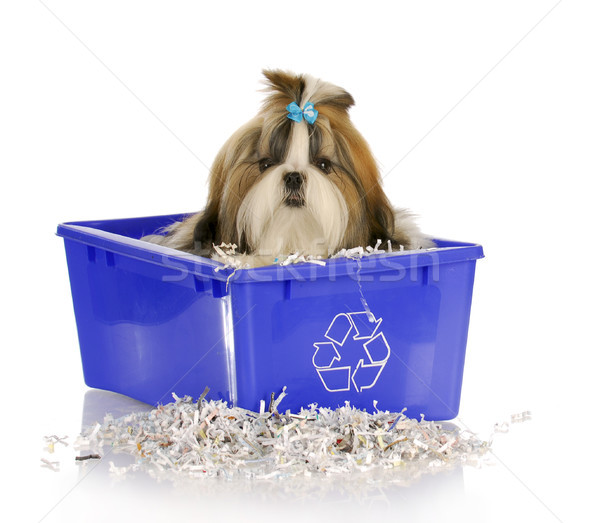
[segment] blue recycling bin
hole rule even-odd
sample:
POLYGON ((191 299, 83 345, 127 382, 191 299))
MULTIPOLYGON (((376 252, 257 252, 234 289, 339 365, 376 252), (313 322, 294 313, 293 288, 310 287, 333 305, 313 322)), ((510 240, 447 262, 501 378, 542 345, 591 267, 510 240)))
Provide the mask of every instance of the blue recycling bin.
POLYGON ((452 419, 458 415, 476 260, 484 256, 481 245, 436 239, 437 249, 373 255, 359 259, 327 259, 323 265, 304 263, 234 270, 224 268, 219 262, 139 240, 186 215, 168 215, 125 219, 63 223, 56 231, 64 240, 85 382, 88 386, 117 392, 151 404, 168 403, 174 393, 198 397, 207 385, 211 389, 208 397, 253 410, 286 387, 287 394, 278 409, 295 411, 312 403, 333 408, 346 403, 372 411, 375 399, 378 409, 397 411, 407 408, 407 416, 437 420, 452 419))

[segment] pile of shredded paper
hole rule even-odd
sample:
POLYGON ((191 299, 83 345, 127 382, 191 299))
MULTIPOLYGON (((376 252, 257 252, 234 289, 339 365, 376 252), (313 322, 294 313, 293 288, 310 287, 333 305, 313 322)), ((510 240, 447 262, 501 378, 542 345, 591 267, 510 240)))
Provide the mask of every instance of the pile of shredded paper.
MULTIPOLYGON (((111 472, 120 475, 139 470, 152 473, 173 472, 194 477, 252 478, 261 479, 363 472, 375 469, 404 469, 415 466, 424 471, 447 468, 460 464, 477 465, 488 451, 489 443, 479 440, 475 435, 452 424, 412 419, 404 415, 376 409, 373 414, 347 405, 335 409, 323 408, 313 404, 297 413, 278 413, 277 407, 285 395, 285 389, 276 400, 274 396, 267 408, 262 401, 259 413, 230 406, 225 402, 204 399, 208 389, 196 402, 189 396, 180 398, 173 394, 175 401, 147 412, 130 414, 115 420, 109 413, 104 421, 84 430, 73 445, 83 454, 77 460, 109 458, 111 453, 125 452, 135 457, 135 462, 127 467, 117 467, 111 462, 111 472)), ((530 413, 522 413, 520 422, 530 413)), ((499 427, 498 432, 503 432, 506 427, 499 427)))

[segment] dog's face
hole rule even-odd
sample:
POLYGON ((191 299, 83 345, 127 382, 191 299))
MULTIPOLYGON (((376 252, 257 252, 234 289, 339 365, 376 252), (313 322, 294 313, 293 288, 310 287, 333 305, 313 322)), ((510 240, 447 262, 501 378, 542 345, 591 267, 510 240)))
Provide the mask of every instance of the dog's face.
POLYGON ((236 132, 223 147, 213 165, 208 205, 195 227, 194 238, 197 250, 222 242, 238 244, 240 252, 274 257, 295 252, 326 255, 341 248, 371 245, 378 239, 395 241, 393 227, 393 212, 381 188, 379 174, 368 146, 349 120, 348 109, 354 102, 350 94, 340 88, 308 76, 297 76, 278 71, 265 71, 269 93, 260 114, 236 132))

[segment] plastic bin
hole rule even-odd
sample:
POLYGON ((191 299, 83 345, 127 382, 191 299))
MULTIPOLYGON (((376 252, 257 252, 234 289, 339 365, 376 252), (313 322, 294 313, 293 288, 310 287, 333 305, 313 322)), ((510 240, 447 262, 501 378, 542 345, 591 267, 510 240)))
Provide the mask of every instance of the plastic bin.
POLYGON ((88 386, 118 392, 151 404, 171 402, 173 393, 198 397, 207 385, 210 389, 209 398, 226 400, 231 404, 254 410, 286 386, 288 394, 278 408, 296 411, 312 402, 333 408, 346 403, 372 411, 374 399, 378 408, 397 412, 406 407, 408 416, 439 420, 454 418, 458 414, 476 259, 484 257, 481 245, 436 239, 437 250, 374 255, 357 260, 329 259, 324 266, 308 263, 240 270, 218 270, 218 262, 138 240, 185 215, 171 215, 127 219, 65 223, 58 226, 57 234, 64 238, 85 382, 88 386))

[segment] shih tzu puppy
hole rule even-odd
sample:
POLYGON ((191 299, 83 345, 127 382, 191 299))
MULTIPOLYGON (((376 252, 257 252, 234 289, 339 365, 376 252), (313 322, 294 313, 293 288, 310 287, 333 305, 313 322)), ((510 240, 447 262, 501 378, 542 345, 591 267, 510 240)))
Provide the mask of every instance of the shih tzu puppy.
POLYGON ((348 110, 354 103, 352 96, 342 88, 306 75, 296 75, 278 70, 266 70, 267 96, 258 115, 233 134, 220 150, 211 169, 208 202, 204 210, 166 228, 161 235, 153 235, 144 239, 173 248, 208 257, 214 246, 222 242, 235 244, 250 266, 269 264, 277 257, 295 253, 327 257, 343 248, 374 245, 379 239, 385 244, 390 241, 393 248, 416 249, 434 246, 432 242, 419 231, 410 214, 403 210, 394 210, 383 191, 377 166, 367 143, 350 121, 348 110))

